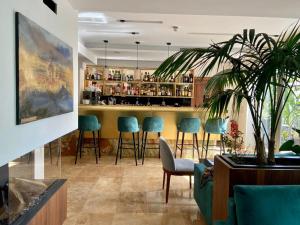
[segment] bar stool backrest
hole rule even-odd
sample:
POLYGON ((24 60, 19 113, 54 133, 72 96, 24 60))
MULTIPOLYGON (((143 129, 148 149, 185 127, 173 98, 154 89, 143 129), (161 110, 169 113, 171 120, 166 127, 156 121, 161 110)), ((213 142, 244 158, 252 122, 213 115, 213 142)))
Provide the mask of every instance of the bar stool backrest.
POLYGON ((217 134, 225 134, 226 130, 227 132, 228 117, 227 119, 219 118, 211 118, 207 120, 205 126, 205 131, 206 133, 217 134))
POLYGON ((175 162, 173 154, 171 149, 169 145, 165 139, 166 138, 160 137, 160 146, 162 165, 163 163, 163 168, 169 171, 174 172, 175 170, 175 162))
POLYGON ((128 117, 119 117, 118 120, 118 131, 123 132, 137 132, 139 131, 139 127, 137 118, 132 116, 128 117))
POLYGON ((93 115, 79 115, 78 120, 78 129, 82 131, 96 131, 100 129, 100 125, 97 116, 93 115))

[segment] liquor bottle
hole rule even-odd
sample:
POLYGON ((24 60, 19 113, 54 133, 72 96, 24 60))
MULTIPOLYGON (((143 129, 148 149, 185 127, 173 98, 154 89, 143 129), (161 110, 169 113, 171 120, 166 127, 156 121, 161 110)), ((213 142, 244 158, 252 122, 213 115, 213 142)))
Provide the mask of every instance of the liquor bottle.
POLYGON ((189 88, 188 93, 188 97, 192 97, 192 92, 191 88, 189 88))
POLYGON ((191 72, 189 75, 189 82, 192 83, 193 83, 193 74, 191 72))
POLYGON ((87 73, 86 76, 86 80, 89 80, 90 78, 90 74, 87 73))

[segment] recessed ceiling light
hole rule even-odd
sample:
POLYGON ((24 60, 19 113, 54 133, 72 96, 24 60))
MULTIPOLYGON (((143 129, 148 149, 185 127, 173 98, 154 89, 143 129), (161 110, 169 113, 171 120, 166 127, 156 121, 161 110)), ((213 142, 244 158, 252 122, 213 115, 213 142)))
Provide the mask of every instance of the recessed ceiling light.
POLYGON ((103 13, 95 12, 83 12, 78 14, 78 22, 83 23, 93 23, 100 24, 107 23, 107 19, 105 15, 103 13))

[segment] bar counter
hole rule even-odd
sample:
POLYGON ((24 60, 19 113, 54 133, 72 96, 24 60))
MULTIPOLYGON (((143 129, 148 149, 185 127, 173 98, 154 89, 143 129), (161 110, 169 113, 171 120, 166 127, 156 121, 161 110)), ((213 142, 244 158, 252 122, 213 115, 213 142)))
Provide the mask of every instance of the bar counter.
MULTIPOLYGON (((79 105, 79 114, 82 115, 92 114, 98 117, 102 125, 101 130, 101 138, 108 139, 114 139, 118 138, 117 119, 121 116, 136 116, 141 126, 144 118, 144 117, 159 116, 163 118, 164 122, 164 130, 161 135, 170 140, 176 140, 177 124, 181 118, 188 117, 199 117, 203 125, 206 119, 208 114, 206 108, 184 107, 162 106, 155 105, 151 106, 118 105, 79 105)), ((203 131, 202 127, 198 135, 198 139, 202 141, 203 131)), ((149 139, 156 139, 158 134, 149 135, 149 139)), ((185 140, 192 140, 192 135, 186 135, 185 140)), ((217 139, 218 136, 211 135, 211 140, 217 139)))

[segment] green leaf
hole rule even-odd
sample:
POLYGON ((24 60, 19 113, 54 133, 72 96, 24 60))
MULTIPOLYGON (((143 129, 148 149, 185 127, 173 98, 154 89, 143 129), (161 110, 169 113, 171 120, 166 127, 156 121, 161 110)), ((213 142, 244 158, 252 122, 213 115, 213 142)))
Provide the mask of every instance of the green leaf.
POLYGON ((287 141, 281 145, 281 148, 280 146, 279 151, 291 151, 293 149, 294 141, 295 140, 289 140, 287 141))
POLYGON ((300 154, 300 146, 298 145, 294 145, 292 149, 293 152, 297 154, 300 154))

